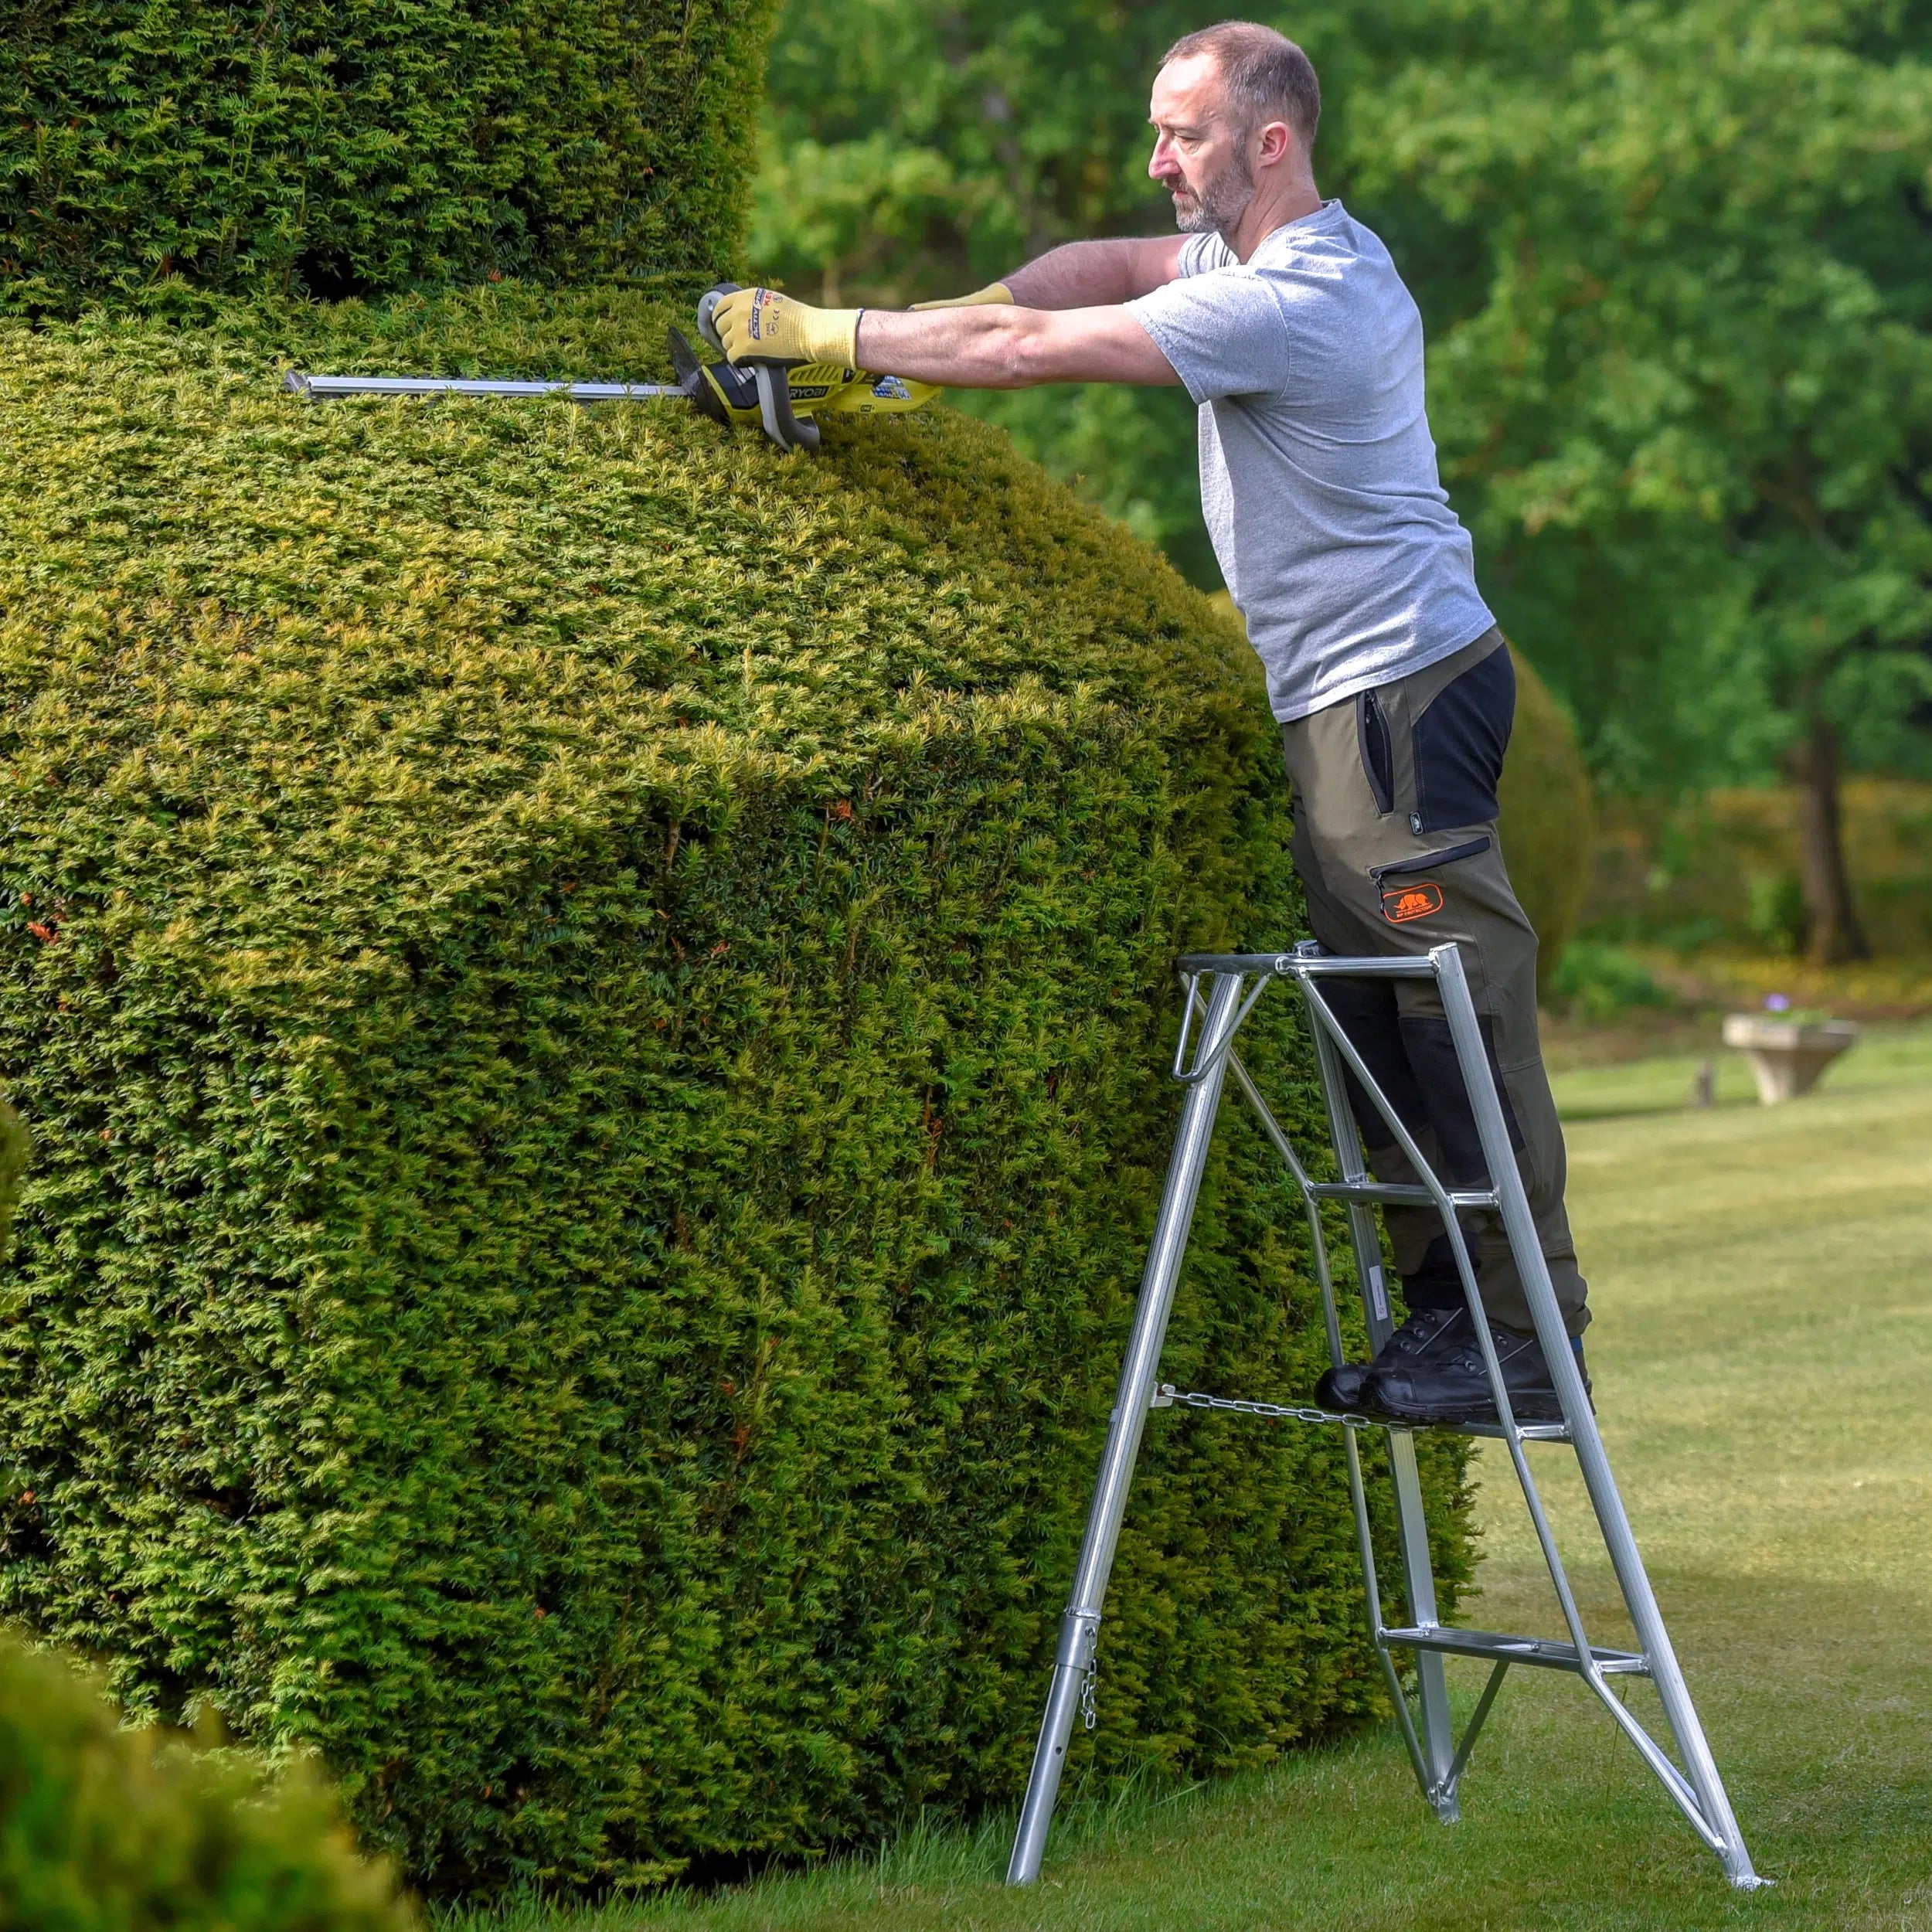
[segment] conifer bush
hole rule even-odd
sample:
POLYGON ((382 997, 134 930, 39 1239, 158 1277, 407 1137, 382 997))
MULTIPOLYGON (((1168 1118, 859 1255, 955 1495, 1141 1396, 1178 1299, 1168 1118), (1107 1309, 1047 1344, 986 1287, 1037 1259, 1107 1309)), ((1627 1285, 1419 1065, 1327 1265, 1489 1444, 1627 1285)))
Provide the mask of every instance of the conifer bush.
POLYGON ((0 45, 0 306, 70 312, 90 299, 163 299, 177 288, 357 294, 494 275, 570 281, 644 276, 703 282, 729 268, 737 253, 774 0, 365 0, 353 7, 309 0, 243 9, 208 0, 71 0, 9 8, 0 45))
POLYGON ((272 1781, 237 1753, 207 1752, 156 1728, 124 1729, 98 1689, 63 1660, 0 1642, 0 1925, 30 1932, 406 1932, 419 1920, 397 1896, 391 1873, 358 1857, 328 1795, 303 1769, 272 1781))
MULTIPOLYGON (((0 1495, 0 1613, 102 1658, 131 1706, 168 1719, 209 1706, 247 1740, 320 1750, 362 1831, 431 1888, 652 1880, 713 1855, 808 1849, 883 1829, 910 1807, 1009 1798, 1022 1777, 1173 1122, 1174 957, 1185 945, 1283 943, 1299 932, 1277 738, 1240 637, 1149 550, 1017 458, 999 434, 947 413, 841 425, 805 460, 668 406, 301 402, 278 393, 281 366, 657 375, 666 311, 636 294, 505 288, 372 308, 258 302, 190 332, 111 320, 0 332, 11 457, 0 479, 0 1071, 36 1141, 0 1332, 0 1425, 18 1470, 0 1495)), ((1198 1770, 1250 1764, 1377 1709, 1337 1444, 1326 1433, 1168 1412, 1153 1419, 1110 1606, 1090 1764, 1198 1770)), ((1168 1359, 1177 1380, 1243 1395, 1308 1391, 1323 1348, 1298 1213, 1259 1134, 1232 1120, 1207 1185, 1168 1359)), ((1243 1050, 1305 1124, 1313 1115, 1286 997, 1270 997, 1243 1050)), ((1428 1448, 1450 1594, 1468 1566, 1459 1452, 1428 1448)))

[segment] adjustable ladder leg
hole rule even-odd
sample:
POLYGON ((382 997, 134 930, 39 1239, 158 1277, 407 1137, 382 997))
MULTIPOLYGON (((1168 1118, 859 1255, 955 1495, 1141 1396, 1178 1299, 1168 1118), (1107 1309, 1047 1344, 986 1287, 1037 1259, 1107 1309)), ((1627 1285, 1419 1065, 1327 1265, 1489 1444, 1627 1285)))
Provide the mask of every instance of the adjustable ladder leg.
POLYGON ((1211 980, 1192 1082, 1187 1089, 1071 1593, 1063 1615, 1051 1685, 1007 1875, 1009 1884, 1027 1884, 1036 1880, 1081 1692, 1092 1671, 1104 1598, 1145 1423, 1156 1389, 1159 1359, 1226 1073, 1227 1039, 1237 1018, 1242 975, 1216 974, 1211 980))
POLYGON ((1594 1667, 1583 1674, 1718 1859, 1734 1888, 1753 1889, 1763 1883, 1754 1869, 1675 1653, 1633 1536, 1559 1308, 1508 1133, 1460 954, 1452 944, 1433 949, 1445 1011, 1509 1244, 1517 1264, 1538 1338, 1553 1376, 1590 1499, 1639 1643, 1682 1758, 1689 1784, 1613 1695, 1594 1667))

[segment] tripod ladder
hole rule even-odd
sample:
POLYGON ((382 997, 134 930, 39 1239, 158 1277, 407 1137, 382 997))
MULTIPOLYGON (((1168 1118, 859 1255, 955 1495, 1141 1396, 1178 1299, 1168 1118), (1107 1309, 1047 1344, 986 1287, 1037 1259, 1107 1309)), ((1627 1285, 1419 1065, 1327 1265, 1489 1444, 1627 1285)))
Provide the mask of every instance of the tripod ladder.
POLYGON ((1421 1794, 1445 1823, 1458 1818, 1458 1787, 1471 1748, 1512 1665, 1566 1671, 1583 1679, 1739 1889, 1760 1886, 1675 1656, 1628 1522, 1543 1259, 1460 956, 1453 944, 1420 957, 1341 958, 1308 941, 1284 954, 1193 955, 1182 960, 1186 999, 1173 1071, 1185 1095, 1070 1599, 1062 1621, 1052 1682, 1007 1876, 1009 1884, 1031 1883, 1038 1876, 1075 1716, 1084 1708, 1089 1725, 1103 1604, 1143 1430, 1151 1410, 1181 1406, 1341 1427, 1371 1631, 1421 1794), (1372 1351, 1393 1333, 1375 1207, 1379 1202, 1432 1206, 1442 1217, 1488 1372, 1498 1421, 1454 1427, 1505 1443, 1561 1611, 1567 1638, 1527 1638, 1446 1625, 1438 1616, 1413 1426, 1296 1406, 1178 1391, 1158 1379, 1162 1349, 1216 1115, 1230 1074, 1292 1175, 1304 1202, 1332 1362, 1345 1356, 1319 1204, 1344 1203, 1372 1351), (1491 1179, 1488 1188, 1450 1190, 1440 1181, 1323 997, 1321 981, 1335 978, 1435 979, 1491 1179), (1233 1047, 1236 1033, 1271 985, 1282 980, 1296 987, 1310 1022, 1338 1179, 1313 1180, 1233 1047), (1536 1440, 1567 1443, 1573 1451, 1640 1648, 1628 1652, 1590 1643, 1524 1447, 1536 1440), (1563 1422, 1519 1423, 1513 1418, 1458 1211, 1480 1209, 1499 1215, 1558 1394, 1563 1422), (1409 1621, 1392 1626, 1383 1614, 1358 1434, 1372 1427, 1386 1435, 1409 1621), (1412 1163, 1420 1182, 1385 1185, 1369 1175, 1346 1087, 1351 1073, 1412 1163), (1452 1655, 1488 1660, 1492 1672, 1458 1741, 1453 1731, 1444 1658, 1452 1655), (1655 1685, 1677 1753, 1675 1760, 1611 1689, 1613 1677, 1648 1677, 1655 1685), (1415 1655, 1414 1711, 1390 1652, 1415 1655))

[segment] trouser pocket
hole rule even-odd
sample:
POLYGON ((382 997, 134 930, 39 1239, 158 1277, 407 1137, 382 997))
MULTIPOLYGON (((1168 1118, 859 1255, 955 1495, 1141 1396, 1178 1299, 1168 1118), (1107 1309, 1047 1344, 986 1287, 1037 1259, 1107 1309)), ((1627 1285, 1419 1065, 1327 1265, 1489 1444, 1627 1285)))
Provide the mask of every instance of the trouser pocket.
POLYGON ((1374 690, 1361 692, 1356 700, 1358 744, 1362 769, 1379 815, 1388 815, 1393 808, 1394 781, 1393 743, 1387 717, 1374 690))
POLYGON ((1379 898, 1382 917, 1390 923, 1404 923, 1440 910, 1444 903, 1442 888, 1435 880, 1421 876, 1489 852, 1494 840, 1487 834, 1444 849, 1371 867, 1368 873, 1379 898))

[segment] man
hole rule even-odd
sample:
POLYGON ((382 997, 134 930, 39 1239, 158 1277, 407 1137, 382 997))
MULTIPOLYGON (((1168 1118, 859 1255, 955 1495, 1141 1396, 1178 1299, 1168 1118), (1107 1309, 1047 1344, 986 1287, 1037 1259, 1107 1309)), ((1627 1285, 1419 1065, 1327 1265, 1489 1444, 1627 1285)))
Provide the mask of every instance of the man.
MULTIPOLYGON (((1151 175, 1171 192, 1180 235, 1065 245, 976 294, 905 312, 817 310, 768 289, 745 289, 719 304, 715 322, 730 356, 849 365, 947 386, 1008 388, 1060 380, 1184 384, 1198 406, 1202 507, 1227 585, 1265 668, 1296 807, 1293 850, 1316 938, 1338 954, 1413 954, 1450 940, 1461 947, 1546 1257, 1580 1362, 1586 1297, 1563 1209, 1564 1151, 1536 1038, 1534 933, 1513 895, 1498 841, 1496 787, 1515 707, 1511 658, 1474 581, 1471 543, 1447 503, 1425 416, 1420 316, 1380 240, 1317 191, 1311 167, 1320 93, 1307 56, 1272 29, 1233 21, 1186 36, 1168 51, 1152 88, 1151 175)), ((1490 1420, 1495 1407, 1447 1237, 1432 1209, 1396 1207, 1386 1217, 1409 1317, 1372 1364, 1352 1364, 1323 1378, 1324 1401, 1417 1421, 1490 1420)), ((1433 981, 1327 985, 1352 1039, 1428 1158, 1456 1188, 1485 1186, 1488 1175, 1433 981)), ((1498 1217, 1468 1217, 1484 1301, 1518 1417, 1554 1420, 1561 1412, 1498 1217)), ((1413 1178, 1386 1124, 1359 1093, 1354 1100, 1375 1172, 1386 1181, 1413 1178)))

